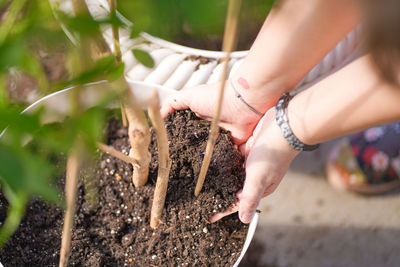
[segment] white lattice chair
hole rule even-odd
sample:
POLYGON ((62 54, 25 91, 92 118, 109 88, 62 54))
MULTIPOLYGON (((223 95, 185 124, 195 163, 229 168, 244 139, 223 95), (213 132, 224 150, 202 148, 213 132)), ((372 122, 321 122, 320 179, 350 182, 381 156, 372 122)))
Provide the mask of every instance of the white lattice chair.
MULTIPOLYGON (((221 80, 222 68, 220 60, 226 54, 218 51, 213 51, 190 48, 155 37, 147 33, 141 33, 139 38, 131 39, 128 29, 123 28, 119 30, 122 58, 126 66, 125 76, 139 99, 146 98, 150 93, 147 87, 151 86, 158 89, 162 101, 175 90, 207 83, 213 83, 221 80), (154 68, 148 68, 137 62, 132 53, 132 48, 139 48, 149 52, 155 62, 154 68), (204 64, 200 63, 199 57, 207 58, 208 62, 204 64)), ((361 25, 351 32, 310 71, 296 87, 295 93, 308 87, 312 84, 341 68, 356 58, 361 54, 361 25)), ((97 19, 108 17, 109 7, 107 0, 86 0, 90 14, 97 19)), ((230 54, 228 75, 230 76, 236 71, 249 51, 237 51, 230 54)), ((73 13, 71 1, 59 0, 52 0, 53 6, 59 8, 66 13, 73 13)), ((102 28, 104 38, 113 51, 112 31, 110 26, 102 28)), ((132 23, 118 13, 119 18, 129 27, 132 23)), ((72 34, 66 32, 73 42, 77 42, 72 34)))

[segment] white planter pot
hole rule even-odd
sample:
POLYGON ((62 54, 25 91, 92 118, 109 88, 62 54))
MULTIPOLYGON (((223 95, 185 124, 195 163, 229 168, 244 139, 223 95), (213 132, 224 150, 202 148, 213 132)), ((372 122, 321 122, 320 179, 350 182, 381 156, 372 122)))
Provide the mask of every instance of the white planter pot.
MULTIPOLYGON (((45 107, 44 122, 46 123, 62 121, 67 113, 70 99, 69 95, 73 87, 67 88, 51 94, 40 99, 25 109, 22 113, 31 112, 41 107, 45 107)), ((82 94, 82 105, 86 108, 93 107, 95 104, 106 96, 110 89, 104 85, 108 82, 105 81, 101 81, 88 84, 81 90, 82 94)), ((129 81, 132 90, 138 99, 146 99, 156 88, 158 92, 162 104, 170 94, 176 91, 165 87, 142 82, 129 81)), ((250 244, 255 232, 259 217, 257 212, 249 225, 249 228, 243 248, 239 257, 233 266, 237 267, 244 256, 250 244)), ((5 130, 0 134, 0 138, 4 134, 5 130)), ((0 267, 4 267, 3 266, 0 262, 0 267)))

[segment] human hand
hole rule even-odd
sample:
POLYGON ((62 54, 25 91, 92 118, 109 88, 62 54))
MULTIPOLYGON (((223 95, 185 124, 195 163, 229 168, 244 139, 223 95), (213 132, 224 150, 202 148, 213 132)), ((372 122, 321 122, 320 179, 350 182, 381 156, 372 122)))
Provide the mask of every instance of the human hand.
MULTIPOLYGON (((188 109, 189 108, 200 117, 207 120, 212 120, 217 103, 218 93, 219 93, 220 83, 208 84, 198 86, 191 88, 186 88, 171 96, 161 108, 161 113, 164 118, 168 113, 172 113, 176 110, 188 109)), ((234 142, 239 145, 244 143, 248 139, 257 123, 261 117, 250 110, 236 97, 230 83, 226 81, 219 126, 231 132, 234 142)))
POLYGON ((255 213, 261 199, 275 191, 281 180, 287 171, 292 160, 296 157, 299 152, 291 147, 283 136, 279 127, 276 123, 275 116, 275 110, 273 107, 265 114, 258 124, 253 133, 246 143, 240 146, 241 152, 245 154, 246 158, 245 167, 246 165, 246 177, 243 190, 237 194, 238 201, 231 207, 227 211, 213 215, 209 220, 212 223, 229 214, 239 211, 239 218, 244 223, 249 223, 255 213))

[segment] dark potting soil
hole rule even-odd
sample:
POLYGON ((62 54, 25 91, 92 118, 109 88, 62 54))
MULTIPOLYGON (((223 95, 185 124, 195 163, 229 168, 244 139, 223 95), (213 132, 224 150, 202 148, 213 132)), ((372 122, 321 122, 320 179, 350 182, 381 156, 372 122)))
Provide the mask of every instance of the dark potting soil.
MULTIPOLYGON (((77 209, 71 247, 70 266, 232 266, 240 254, 246 235, 248 227, 239 221, 236 214, 229 216, 214 224, 209 224, 207 220, 213 213, 224 210, 235 201, 235 194, 242 186, 244 178, 243 159, 233 144, 229 133, 224 131, 220 132, 203 189, 199 197, 195 198, 193 193, 206 145, 210 123, 199 119, 190 111, 180 111, 168 116, 166 120, 172 164, 166 202, 161 224, 153 231, 149 226, 149 219, 155 181, 157 176, 157 149, 154 135, 151 142, 152 162, 150 167, 148 184, 139 188, 134 188, 131 182, 132 172, 131 166, 106 154, 102 154, 97 167, 93 172, 98 192, 98 205, 93 211, 85 200, 84 185, 80 185, 78 193, 77 209)), ((58 266, 63 216, 62 210, 33 199, 27 209, 26 215, 17 231, 0 252, 0 261, 6 266, 58 266)), ((129 151, 127 129, 122 128, 116 119, 112 119, 108 126, 108 144, 125 153, 129 151)), ((3 196, 0 196, 0 222, 4 222, 7 203, 3 196)), ((87 174, 92 172, 81 172, 82 180, 87 179, 87 174)))

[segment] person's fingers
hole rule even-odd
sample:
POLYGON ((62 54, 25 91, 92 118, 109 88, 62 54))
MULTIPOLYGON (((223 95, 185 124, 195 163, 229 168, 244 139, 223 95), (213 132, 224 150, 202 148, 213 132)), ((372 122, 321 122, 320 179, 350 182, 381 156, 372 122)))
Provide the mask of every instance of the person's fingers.
POLYGON ((219 220, 226 216, 227 216, 234 213, 238 211, 239 208, 238 203, 235 203, 225 211, 224 212, 220 212, 213 215, 209 218, 209 221, 210 223, 214 223, 219 220))
POLYGON ((176 110, 180 110, 187 109, 189 108, 189 104, 190 98, 187 97, 187 94, 182 91, 180 91, 168 98, 166 102, 161 108, 160 110, 162 117, 166 117, 169 113, 173 113, 176 110))
POLYGON ((244 186, 243 191, 240 198, 239 209, 239 216, 240 220, 244 223, 250 223, 251 220, 257 208, 262 197, 263 197, 266 186, 265 185, 265 178, 257 176, 246 175, 246 180, 244 186))
POLYGON ((280 183, 271 183, 264 191, 262 198, 263 198, 271 194, 275 191, 279 184, 280 183))
POLYGON ((174 112, 175 111, 172 106, 168 105, 169 104, 165 104, 161 107, 160 112, 162 117, 165 118, 169 115, 167 114, 170 114, 174 112))
POLYGON ((242 130, 237 127, 232 126, 232 124, 230 123, 219 122, 218 126, 219 125, 222 128, 230 132, 231 134, 232 139, 233 143, 239 146, 244 145, 248 136, 245 131, 242 130))
MULTIPOLYGON (((161 114, 164 118, 165 117, 170 113, 172 113, 176 110, 182 110, 190 108, 192 99, 195 98, 193 93, 194 93, 209 87, 209 85, 205 84, 206 85, 202 85, 195 87, 185 87, 170 97, 168 99, 161 109, 161 114)), ((193 100, 197 101, 200 99, 195 99, 193 100)))
POLYGON ((197 112, 194 112, 197 117, 204 120, 212 120, 208 117, 204 116, 197 112))
POLYGON ((276 188, 274 184, 278 179, 279 173, 276 173, 276 169, 274 166, 275 159, 277 155, 275 153, 271 153, 271 145, 267 141, 268 139, 269 127, 273 121, 271 116, 267 113, 253 132, 253 136, 246 145, 245 153, 249 153, 246 159, 246 177, 242 193, 240 195, 239 218, 244 223, 249 223, 251 220, 263 196, 276 188))
POLYGON ((246 149, 247 145, 247 142, 249 142, 249 140, 253 137, 250 137, 246 143, 243 144, 238 146, 238 148, 241 154, 246 158, 248 154, 246 149))
POLYGON ((223 213, 218 213, 212 216, 209 221, 212 222, 218 221, 220 219, 235 212, 239 211, 239 217, 243 223, 250 223, 259 205, 260 200, 265 197, 271 194, 275 191, 278 186, 278 183, 271 183, 261 194, 261 198, 259 195, 262 190, 260 192, 256 192, 253 196, 242 192, 238 194, 239 198, 244 203, 240 206, 240 200, 234 210, 230 209, 223 213), (240 211, 239 208, 244 209, 244 211, 240 211), (246 210, 250 210, 247 212, 246 210))
POLYGON ((261 119, 257 124, 252 134, 248 139, 245 144, 241 144, 239 147, 240 152, 247 158, 251 149, 252 148, 257 137, 262 131, 263 130, 261 130, 266 122, 266 121, 271 120, 271 116, 273 115, 270 110, 269 110, 261 119))
POLYGON ((262 129, 264 128, 264 124, 266 124, 272 122, 270 121, 275 119, 274 117, 274 113, 272 109, 269 109, 263 116, 257 124, 253 132, 253 136, 256 138, 263 130, 262 129))
POLYGON ((255 136, 251 136, 251 138, 250 136, 246 143, 239 146, 239 150, 242 154, 243 156, 244 154, 245 158, 246 160, 254 143, 255 138, 253 137, 255 136))

